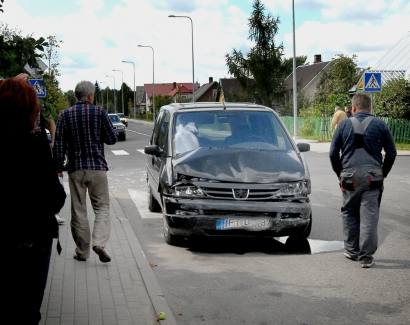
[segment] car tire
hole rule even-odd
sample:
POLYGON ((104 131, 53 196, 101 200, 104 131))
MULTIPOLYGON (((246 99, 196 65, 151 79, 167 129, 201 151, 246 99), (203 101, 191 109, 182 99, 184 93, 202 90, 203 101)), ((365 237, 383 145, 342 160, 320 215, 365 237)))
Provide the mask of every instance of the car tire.
POLYGON ((163 233, 164 241, 168 244, 174 246, 181 246, 181 245, 183 241, 183 237, 178 235, 175 235, 171 234, 169 226, 166 220, 165 216, 163 216, 163 233))
POLYGON ((152 193, 151 187, 148 184, 148 208, 150 212, 161 212, 161 210, 162 210, 160 205, 154 197, 152 193))
POLYGON ((121 141, 126 141, 126 136, 125 131, 122 135, 121 133, 120 140, 121 141))
POLYGON ((304 228, 300 230, 298 230, 293 237, 301 238, 306 239, 308 238, 311 232, 312 226, 312 215, 310 215, 309 220, 309 224, 304 228))

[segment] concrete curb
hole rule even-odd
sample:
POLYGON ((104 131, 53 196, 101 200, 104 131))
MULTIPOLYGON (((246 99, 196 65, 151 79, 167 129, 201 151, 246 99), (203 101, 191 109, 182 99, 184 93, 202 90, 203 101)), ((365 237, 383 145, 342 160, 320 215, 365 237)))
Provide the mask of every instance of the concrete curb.
POLYGON ((115 211, 119 214, 117 217, 121 224, 125 234, 142 278, 156 315, 160 315, 158 314, 163 311, 166 315, 166 320, 158 320, 159 323, 163 325, 176 325, 177 323, 175 318, 167 302, 154 273, 148 262, 141 245, 138 239, 133 231, 130 223, 119 204, 115 196, 112 195, 111 202, 115 207, 115 211))

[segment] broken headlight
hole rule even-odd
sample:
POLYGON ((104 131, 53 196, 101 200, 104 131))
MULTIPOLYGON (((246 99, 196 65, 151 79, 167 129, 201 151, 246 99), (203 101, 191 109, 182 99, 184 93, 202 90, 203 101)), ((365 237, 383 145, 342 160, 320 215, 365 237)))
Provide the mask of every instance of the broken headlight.
POLYGON ((183 184, 185 185, 177 185, 171 188, 170 190, 170 194, 177 197, 203 197, 204 193, 201 188, 198 187, 194 185, 189 185, 183 184))
POLYGON ((301 181, 292 183, 287 183, 281 184, 281 186, 279 190, 276 194, 276 195, 281 196, 305 196, 311 193, 310 185, 310 181, 308 180, 303 180, 305 181, 301 181))

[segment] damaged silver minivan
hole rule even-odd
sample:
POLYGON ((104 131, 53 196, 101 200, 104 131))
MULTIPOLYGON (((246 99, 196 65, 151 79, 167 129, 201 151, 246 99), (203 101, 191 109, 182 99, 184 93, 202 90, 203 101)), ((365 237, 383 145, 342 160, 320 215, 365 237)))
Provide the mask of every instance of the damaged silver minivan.
POLYGON ((220 236, 297 236, 305 238, 309 236, 312 224, 312 214, 309 196, 311 189, 310 178, 307 166, 301 152, 309 150, 309 144, 303 143, 295 144, 277 114, 270 108, 254 104, 232 103, 175 103, 162 107, 156 121, 150 143, 144 150, 147 155, 148 204, 151 211, 163 211, 164 239, 169 244, 178 244, 182 238, 193 235, 220 236))

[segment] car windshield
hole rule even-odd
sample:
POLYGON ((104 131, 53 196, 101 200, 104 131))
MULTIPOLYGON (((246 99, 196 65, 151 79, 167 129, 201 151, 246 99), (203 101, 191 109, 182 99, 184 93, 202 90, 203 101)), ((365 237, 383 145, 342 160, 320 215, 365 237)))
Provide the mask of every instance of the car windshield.
POLYGON ((122 113, 117 113, 117 115, 121 118, 125 117, 124 116, 124 114, 122 113))
POLYGON ((235 149, 285 151, 293 150, 290 140, 276 116, 272 112, 260 111, 232 110, 230 111, 216 111, 178 112, 175 118, 173 142, 175 155, 179 155, 200 147, 205 147, 215 149, 225 149, 230 148, 235 149))
POLYGON ((109 116, 112 123, 116 122, 120 122, 120 119, 119 119, 118 115, 114 114, 111 115, 111 113, 109 116))

